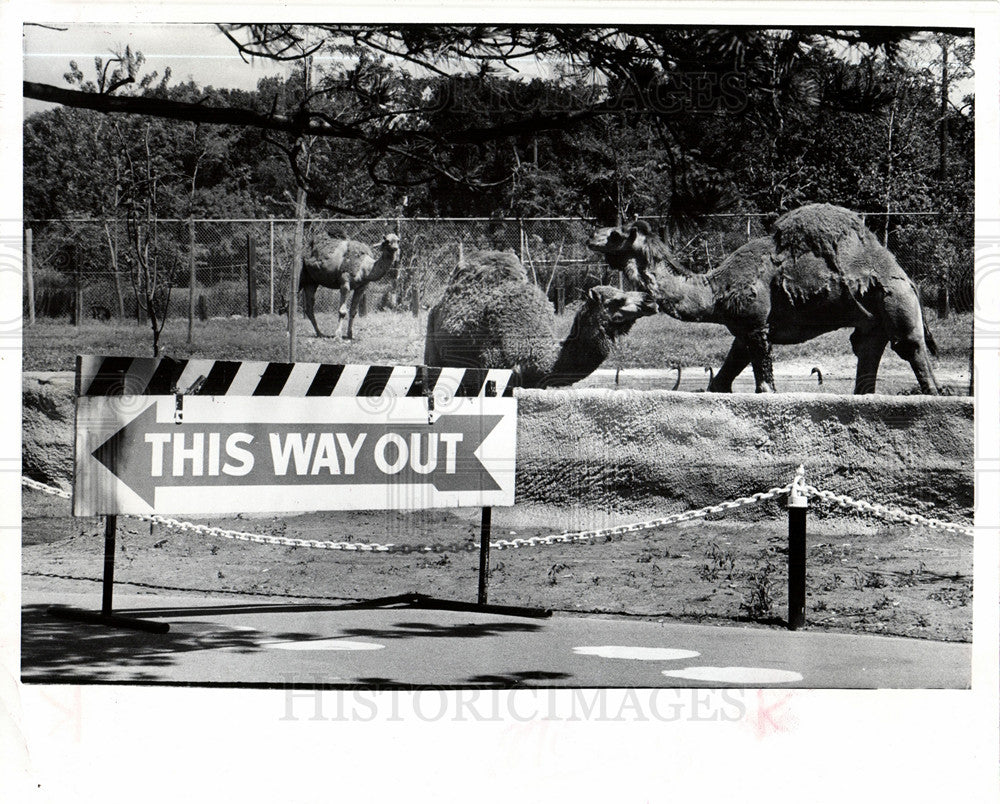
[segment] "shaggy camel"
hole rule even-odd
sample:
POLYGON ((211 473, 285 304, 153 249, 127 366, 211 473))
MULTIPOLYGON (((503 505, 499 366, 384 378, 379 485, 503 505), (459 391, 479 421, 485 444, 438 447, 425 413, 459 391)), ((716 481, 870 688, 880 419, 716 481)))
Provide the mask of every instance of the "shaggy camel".
POLYGON ((429 313, 424 361, 425 365, 512 369, 516 386, 537 388, 567 386, 591 374, 609 354, 615 339, 627 333, 638 318, 657 313, 656 303, 644 292, 626 292, 607 286, 592 287, 587 293, 583 305, 575 317, 569 335, 559 344, 553 307, 541 290, 528 281, 522 265, 511 252, 471 252, 452 275, 443 298, 429 313))
POLYGON ((779 217, 771 236, 755 239, 735 251, 718 266, 704 274, 694 274, 678 264, 662 241, 641 221, 624 230, 609 228, 594 232, 588 247, 603 254, 611 267, 623 271, 655 297, 661 311, 681 320, 724 324, 734 336, 734 342, 719 371, 710 382, 709 391, 732 392, 732 382, 749 363, 753 367, 757 392, 775 391, 771 345, 799 343, 840 328, 854 327, 850 340, 858 361, 854 394, 874 393, 879 364, 887 343, 910 364, 923 394, 939 393, 927 353, 936 354, 936 346, 924 320, 916 288, 889 251, 880 245, 857 214, 828 204, 810 204, 779 217))
POLYGON ((303 293, 303 306, 305 314, 315 328, 317 337, 324 337, 319 328, 314 313, 314 301, 317 288, 321 286, 340 290, 339 322, 334 338, 340 335, 345 316, 348 320, 345 339, 353 339, 353 322, 361 299, 368 284, 389 275, 395 278, 399 262, 399 240, 396 234, 386 234, 379 247, 379 255, 376 259, 371 248, 357 241, 333 239, 321 232, 312 237, 303 257, 303 268, 299 280, 299 288, 303 293), (347 295, 353 291, 349 312, 347 306, 347 295))

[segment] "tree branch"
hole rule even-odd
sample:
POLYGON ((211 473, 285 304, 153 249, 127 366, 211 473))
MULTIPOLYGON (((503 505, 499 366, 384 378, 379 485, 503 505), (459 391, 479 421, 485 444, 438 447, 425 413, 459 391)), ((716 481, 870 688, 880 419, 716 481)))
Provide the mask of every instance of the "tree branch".
POLYGON ((143 114, 154 117, 212 124, 246 126, 301 135, 333 136, 346 139, 365 140, 366 136, 361 130, 328 120, 311 120, 301 115, 263 114, 250 109, 210 106, 146 96, 118 96, 62 89, 51 85, 25 81, 23 85, 23 97, 78 108, 86 108, 106 114, 117 113, 143 114))

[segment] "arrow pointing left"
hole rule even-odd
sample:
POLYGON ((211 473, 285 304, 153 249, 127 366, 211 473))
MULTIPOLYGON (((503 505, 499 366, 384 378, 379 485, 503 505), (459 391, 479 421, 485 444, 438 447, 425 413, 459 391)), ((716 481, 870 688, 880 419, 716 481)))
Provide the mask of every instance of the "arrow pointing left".
MULTIPOLYGON (((382 419, 337 421, 337 411, 325 407, 311 412, 306 421, 233 423, 233 419, 202 421, 190 414, 183 423, 160 422, 154 401, 90 453, 150 507, 156 509, 157 491, 166 489, 227 487, 222 495, 235 502, 233 510, 253 510, 259 499, 251 489, 267 487, 286 497, 279 489, 317 487, 342 488, 339 499, 343 501, 349 486, 358 490, 349 507, 362 507, 363 498, 379 488, 406 486, 432 488, 435 492, 454 496, 503 490, 492 472, 512 466, 513 456, 492 457, 484 464, 477 451, 505 417, 498 415, 443 414, 431 425, 425 413, 388 422, 382 419)), ((245 418, 246 409, 233 407, 232 418, 245 418)), ((316 508, 322 508, 331 498, 317 498, 316 508)), ((212 493, 218 502, 221 490, 212 493)))

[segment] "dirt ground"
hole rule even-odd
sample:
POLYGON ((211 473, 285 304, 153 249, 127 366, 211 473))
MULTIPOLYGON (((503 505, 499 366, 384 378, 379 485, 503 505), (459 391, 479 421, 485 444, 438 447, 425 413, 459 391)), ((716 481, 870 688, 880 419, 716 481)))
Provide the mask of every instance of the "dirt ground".
MULTIPOLYGON (((416 512, 349 512, 246 516, 197 521, 234 530, 309 539, 404 544, 465 543, 466 551, 380 554, 259 545, 168 529, 131 518, 119 517, 116 580, 132 591, 198 590, 296 598, 365 599, 408 592, 473 601, 477 590, 479 510, 416 512)), ((544 607, 573 612, 599 612, 693 621, 748 622, 780 628, 787 614, 787 525, 783 518, 752 522, 735 516, 631 534, 609 543, 543 546, 491 552, 490 603, 544 607)), ((925 529, 882 525, 860 519, 826 517, 818 510, 809 519, 807 570, 807 627, 953 641, 972 641, 972 539, 925 529)), ((35 591, 77 589, 93 593, 94 607, 99 607, 103 549, 103 519, 70 517, 68 500, 25 489, 23 497, 23 584, 35 591)), ((493 539, 522 538, 561 531, 568 524, 566 511, 518 508, 493 510, 493 539)), ((575 529, 608 524, 605 516, 575 510, 570 518, 575 529)))

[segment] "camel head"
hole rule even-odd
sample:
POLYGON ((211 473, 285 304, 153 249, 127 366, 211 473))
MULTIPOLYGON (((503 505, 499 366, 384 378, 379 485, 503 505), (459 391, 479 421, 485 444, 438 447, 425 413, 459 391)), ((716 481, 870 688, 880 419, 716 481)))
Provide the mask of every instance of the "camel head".
POLYGON ((638 319, 658 312, 657 304, 649 294, 639 291, 624 291, 614 287, 601 285, 593 287, 585 294, 583 305, 574 319, 573 331, 582 336, 586 332, 600 332, 612 340, 627 333, 638 319))
POLYGON ((586 293, 582 306, 575 316, 570 333, 560 346, 553 368, 538 383, 538 387, 555 387, 569 385, 591 374, 609 355, 616 339, 625 335, 639 318, 655 314, 658 310, 657 304, 649 294, 637 291, 623 291, 610 286, 595 286, 586 293))
POLYGON ((616 227, 602 227, 593 232, 587 244, 588 248, 604 256, 606 261, 611 268, 615 270, 625 271, 630 274, 634 271, 628 271, 626 267, 630 261, 635 259, 631 253, 627 233, 616 227))
POLYGON ((394 233, 387 233, 382 240, 378 247, 379 255, 379 261, 386 263, 389 268, 391 273, 395 274, 398 269, 400 254, 400 248, 399 237, 394 233))
POLYGON ((656 266, 665 265, 671 272, 681 274, 691 273, 678 263, 667 247, 646 222, 638 220, 624 227, 605 227, 594 231, 587 244, 588 248, 604 256, 611 269, 623 271, 630 276, 647 275, 655 271, 656 266))

